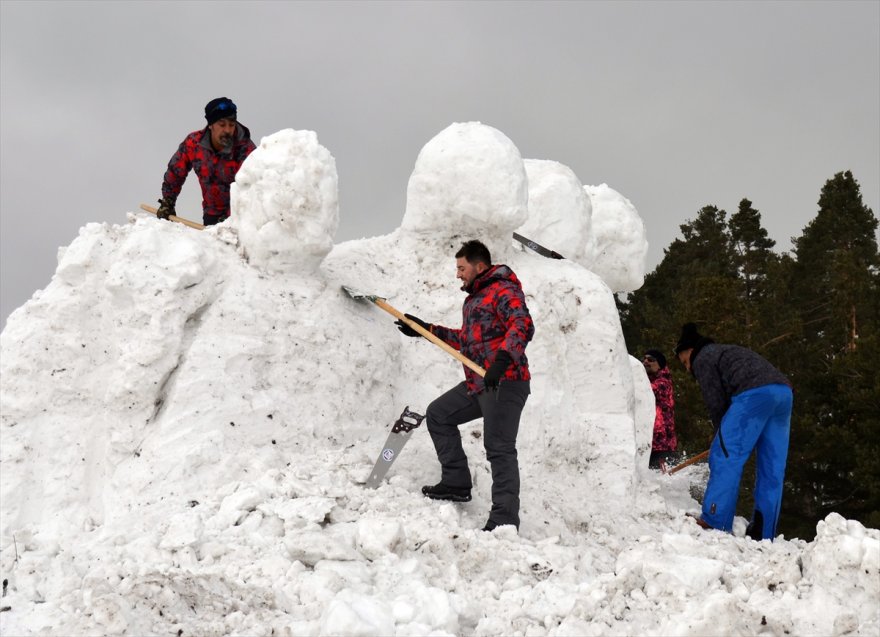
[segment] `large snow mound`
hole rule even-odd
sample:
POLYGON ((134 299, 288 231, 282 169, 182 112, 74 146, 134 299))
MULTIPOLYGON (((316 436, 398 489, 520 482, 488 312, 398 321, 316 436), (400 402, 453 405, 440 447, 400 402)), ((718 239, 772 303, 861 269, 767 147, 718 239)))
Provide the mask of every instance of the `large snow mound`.
POLYGON ((428 151, 434 169, 416 168, 432 192, 415 193, 404 215, 423 229, 401 227, 389 235, 340 244, 319 260, 335 221, 335 166, 310 133, 283 132, 266 139, 235 190, 236 221, 201 231, 133 214, 128 225, 89 224, 61 254, 50 284, 11 316, 0 338, 0 561, 4 582, 1 634, 341 635, 876 634, 880 533, 832 514, 820 526, 816 541, 751 542, 738 518, 736 536, 702 531, 682 514, 697 506, 688 493, 698 467, 667 477, 646 471, 654 400, 641 365, 627 354, 608 281, 573 261, 550 261, 513 245, 509 233, 525 219, 525 196, 459 179, 450 163, 479 167, 482 179, 524 185, 525 168, 510 140, 475 124, 455 133, 457 148, 447 159, 428 151), (418 428, 379 489, 363 488, 392 424, 405 406, 422 413, 430 400, 463 378, 459 364, 427 341, 402 337, 386 312, 341 292, 342 283, 387 298, 393 305, 435 322, 457 325, 463 297, 454 278, 454 253, 463 239, 484 237, 498 262, 506 262, 521 278, 538 332, 527 350, 534 377, 518 440, 522 478, 522 528, 481 533, 490 505, 491 472, 482 447, 480 421, 461 427, 475 485, 473 502, 457 505, 426 500, 418 488, 437 481, 440 469, 425 427, 418 428), (479 200, 465 219, 429 202, 479 200), (314 251, 296 268, 289 247, 303 236, 314 251), (260 229, 269 223, 281 232, 271 239, 260 229))

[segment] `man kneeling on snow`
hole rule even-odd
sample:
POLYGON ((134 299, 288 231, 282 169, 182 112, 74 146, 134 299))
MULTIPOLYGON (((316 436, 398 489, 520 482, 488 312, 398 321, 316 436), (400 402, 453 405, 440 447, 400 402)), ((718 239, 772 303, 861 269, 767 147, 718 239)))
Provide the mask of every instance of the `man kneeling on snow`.
MULTIPOLYGON (((484 531, 491 531, 502 525, 519 526, 519 497, 520 485, 516 441, 521 413, 530 392, 530 374, 524 350, 534 333, 534 327, 519 280, 507 265, 492 265, 489 249, 478 240, 465 242, 456 254, 457 278, 463 282, 462 290, 468 293, 463 305, 463 322, 461 330, 429 324, 410 314, 405 315, 487 370, 483 378, 465 365, 465 380, 432 402, 426 411, 427 425, 442 468, 441 480, 437 485, 422 487, 423 495, 433 499, 466 502, 471 500, 472 479, 458 426, 481 417, 484 421, 484 444, 492 472, 492 507, 484 531)), ((417 337, 421 335, 400 320, 396 323, 406 336, 417 337)))

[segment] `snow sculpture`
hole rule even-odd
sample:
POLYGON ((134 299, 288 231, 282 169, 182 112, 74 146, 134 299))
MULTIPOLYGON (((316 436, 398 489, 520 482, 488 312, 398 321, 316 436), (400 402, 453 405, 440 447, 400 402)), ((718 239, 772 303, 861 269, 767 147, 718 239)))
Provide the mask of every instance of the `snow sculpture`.
MULTIPOLYGON (((613 295, 601 278, 576 262, 552 260, 512 247, 511 233, 525 221, 525 215, 546 210, 556 201, 563 207, 551 224, 558 237, 570 236, 583 258, 589 240, 589 200, 573 173, 556 162, 534 162, 538 206, 528 209, 526 166, 512 141, 492 127, 475 122, 451 125, 427 143, 420 153, 409 182, 406 210, 401 228, 390 235, 338 245, 321 266, 332 280, 361 280, 371 291, 389 298, 397 308, 429 321, 455 327, 460 326, 463 295, 455 278, 454 255, 464 240, 478 238, 488 245, 495 263, 507 263, 522 281, 537 332, 527 350, 532 376, 532 397, 525 407, 518 442, 523 484, 530 484, 532 471, 558 471, 554 486, 539 493, 524 489, 522 516, 542 510, 560 498, 580 503, 562 513, 570 525, 581 524, 600 500, 627 507, 636 476, 638 427, 651 429, 652 423, 634 394, 633 369, 625 347, 613 295)), ((395 380, 396 403, 425 408, 431 400, 463 379, 459 365, 438 349, 420 341, 403 340, 400 346, 400 371, 395 380)), ((406 453, 421 453, 420 466, 427 467, 424 484, 435 482, 440 470, 429 438, 423 433, 406 453)), ((479 441, 465 437, 476 489, 488 489, 489 476, 479 441)))
MULTIPOLYGON (((703 531, 682 515, 695 507, 684 474, 634 480, 653 422, 653 395, 639 363, 626 355, 611 291, 599 277, 572 260, 554 261, 512 247, 509 233, 526 203, 518 151, 494 129, 472 124, 452 126, 458 144, 454 160, 479 172, 481 180, 464 179, 434 148, 423 151, 406 218, 431 231, 402 228, 386 236, 338 244, 314 272, 337 217, 332 163, 308 135, 283 132, 264 145, 235 191, 233 209, 241 219, 201 232, 141 215, 127 225, 89 224, 60 256, 58 270, 49 285, 11 315, 0 337, 0 563, 4 582, 0 632, 7 634, 708 634, 725 625, 738 634, 876 634, 880 533, 830 514, 814 542, 761 542, 703 531), (462 294, 454 278, 453 255, 463 238, 485 238, 497 261, 507 262, 522 279, 538 332, 529 347, 534 392, 525 408, 519 439, 523 489, 522 528, 483 533, 490 479, 477 424, 461 428, 475 476, 474 501, 463 506, 426 500, 417 489, 440 473, 427 431, 418 430, 380 489, 362 488, 392 421, 406 404, 417 410, 463 376, 457 363, 425 341, 401 337, 385 313, 342 295, 338 283, 356 284, 428 319, 453 325, 460 320, 462 294), (296 271, 293 244, 310 250, 296 271), (305 221, 290 226, 293 209, 305 221), (463 201, 461 209, 436 204, 463 201)), ((625 256, 606 263, 606 274, 631 265, 625 256)))

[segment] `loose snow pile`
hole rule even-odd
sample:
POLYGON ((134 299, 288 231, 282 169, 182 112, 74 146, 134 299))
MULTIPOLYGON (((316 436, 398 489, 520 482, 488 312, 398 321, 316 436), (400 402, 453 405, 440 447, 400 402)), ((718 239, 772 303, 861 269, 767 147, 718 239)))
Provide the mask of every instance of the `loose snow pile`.
POLYGON ((632 204, 606 186, 583 187, 570 170, 554 162, 523 161, 512 141, 493 128, 473 123, 452 125, 424 146, 413 171, 401 227, 389 235, 332 246, 338 215, 335 160, 310 131, 282 131, 264 139, 242 169, 232 193, 234 221, 201 231, 133 214, 125 226, 89 224, 60 256, 52 282, 10 317, 0 339, 2 455, 0 554, 4 590, 1 634, 330 635, 878 634, 880 533, 833 514, 820 524, 816 541, 752 542, 738 519, 736 536, 699 530, 682 512, 698 508, 687 492, 698 467, 667 477, 646 471, 654 402, 642 367, 626 353, 611 290, 634 290, 644 277, 645 231, 632 204), (393 421, 405 406, 423 413, 431 399, 463 378, 459 364, 426 341, 401 337, 385 312, 343 294, 341 284, 385 297, 397 308, 434 322, 457 326, 463 297, 454 278, 454 253, 464 239, 478 237, 521 278, 538 332, 527 350, 534 378, 519 437, 522 484, 522 528, 484 533, 491 479, 477 422, 461 428, 474 476, 474 500, 462 506, 425 500, 419 486, 438 481, 439 467, 424 425, 415 433, 380 489, 363 488, 393 421), (546 260, 509 240, 514 230, 572 257, 565 261, 546 260))

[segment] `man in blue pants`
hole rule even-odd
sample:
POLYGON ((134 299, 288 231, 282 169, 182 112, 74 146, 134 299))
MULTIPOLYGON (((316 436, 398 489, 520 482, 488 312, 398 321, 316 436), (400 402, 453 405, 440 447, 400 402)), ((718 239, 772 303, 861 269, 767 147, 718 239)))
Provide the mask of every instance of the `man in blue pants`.
POLYGON ((789 380, 764 358, 744 347, 716 344, 710 339, 700 335, 695 324, 689 323, 684 326, 675 351, 679 359, 697 380, 716 432, 709 453, 710 475, 705 494, 701 516, 697 521, 700 526, 731 532, 743 467, 754 449, 757 454, 757 471, 754 495, 755 509, 746 534, 756 540, 775 538, 780 509, 787 454, 792 406, 792 392, 789 380))

